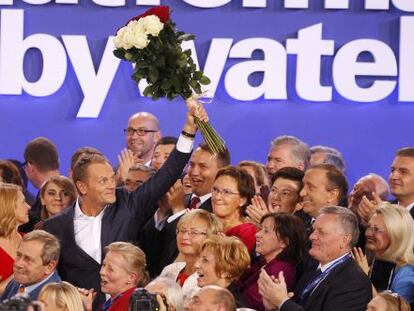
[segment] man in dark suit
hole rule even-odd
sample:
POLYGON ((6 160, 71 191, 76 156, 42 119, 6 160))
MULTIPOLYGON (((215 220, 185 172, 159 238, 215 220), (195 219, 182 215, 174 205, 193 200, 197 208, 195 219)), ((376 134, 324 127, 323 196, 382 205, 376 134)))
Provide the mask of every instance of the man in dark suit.
MULTIPOLYGON (((61 242, 62 250, 58 270, 62 278, 79 287, 100 290, 100 283, 99 272, 102 260, 103 248, 114 241, 137 242, 138 231, 142 225, 143 216, 149 213, 148 209, 153 209, 159 199, 164 195, 180 176, 189 158, 194 136, 197 129, 194 119, 194 115, 204 120, 208 119, 202 107, 196 104, 191 104, 183 131, 174 150, 162 168, 151 178, 134 192, 125 196, 125 190, 121 188, 116 189, 114 172, 109 162, 102 154, 88 154, 79 159, 73 170, 73 179, 78 190, 79 197, 75 205, 56 217, 49 219, 45 222, 44 228, 58 237, 61 242)), ((141 135, 137 131, 134 135, 141 135)))
POLYGON ((31 205, 31 209, 29 211, 29 222, 19 227, 19 231, 25 233, 32 231, 36 223, 40 221, 40 217, 42 206, 40 198, 40 190, 42 186, 48 178, 59 175, 59 160, 56 145, 48 139, 43 137, 37 137, 28 143, 25 149, 24 154, 25 163, 23 164, 23 168, 28 178, 35 188, 39 189, 35 202, 31 205))
POLYGON ((352 311, 365 310, 368 303, 372 297, 372 290, 370 280, 358 266, 352 258, 351 251, 358 239, 359 232, 357 218, 348 208, 333 206, 322 209, 313 226, 314 230, 310 237, 312 244, 309 254, 320 263, 317 270, 305 272, 295 287, 293 298, 288 293, 282 272, 277 278, 272 278, 263 271, 259 279, 259 290, 268 309, 277 308, 281 311, 297 311, 301 310, 324 311, 352 311))
POLYGON ((198 148, 194 151, 189 162, 188 176, 189 175, 193 193, 184 197, 184 205, 180 202, 179 206, 170 206, 170 210, 166 209, 158 210, 156 216, 146 224, 140 245, 147 255, 150 275, 155 276, 159 274, 165 266, 173 262, 179 253, 176 244, 176 227, 178 222, 188 209, 200 208, 212 212, 211 197, 211 188, 218 170, 223 167, 230 164, 230 155, 227 149, 216 154, 213 153, 205 143, 201 143, 198 148))
POLYGON ((48 283, 61 281, 55 269, 59 259, 60 248, 58 240, 52 235, 42 230, 35 230, 25 235, 22 240, 17 250, 13 269, 14 271, 14 277, 7 285, 0 301, 11 298, 18 294, 24 294, 30 297, 31 300, 37 300, 39 294, 42 288, 48 283))

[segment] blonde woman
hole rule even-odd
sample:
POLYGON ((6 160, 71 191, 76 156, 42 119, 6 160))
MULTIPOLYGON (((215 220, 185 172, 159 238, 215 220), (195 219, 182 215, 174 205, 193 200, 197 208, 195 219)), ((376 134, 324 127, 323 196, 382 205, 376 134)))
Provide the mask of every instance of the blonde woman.
POLYGON ((191 211, 180 219, 177 225, 177 246, 179 253, 177 260, 163 269, 160 276, 172 279, 178 283, 183 288, 184 301, 187 302, 198 288, 197 285, 197 275, 195 272, 195 264, 199 257, 201 250, 201 246, 206 239, 222 231, 222 225, 216 216, 204 210, 198 209, 191 211))
POLYGON ((369 303, 367 307, 366 311, 410 311, 411 309, 408 303, 402 297, 395 293, 388 291, 383 291, 373 298, 369 303))
MULTIPOLYGON (((111 297, 103 304, 102 309, 108 311, 127 311, 130 298, 136 287, 143 287, 149 282, 149 276, 146 270, 146 258, 144 252, 138 247, 130 243, 124 242, 114 242, 105 247, 105 257, 100 271, 101 283, 101 291, 111 297)), ((92 305, 93 291, 85 289, 79 289, 86 311, 92 310, 92 305)))
POLYGON ((4 292, 5 287, 12 277, 13 271, 13 265, 16 254, 17 247, 21 241, 21 237, 17 230, 18 225, 27 223, 29 220, 28 216, 29 206, 26 202, 21 188, 17 185, 5 183, 0 183, 0 294, 4 292))
MULTIPOLYGON (((392 269, 387 288, 403 297, 410 303, 414 303, 414 222, 408 210, 398 205, 394 205, 387 202, 382 202, 371 217, 366 228, 365 234, 366 238, 366 251, 372 253, 374 260, 382 260, 394 263, 395 267, 392 269)), ((383 273, 383 271, 369 271, 368 265, 366 259, 361 250, 354 250, 354 255, 363 270, 373 279, 376 273, 383 273)))
POLYGON ((82 303, 82 301, 77 289, 74 286, 67 282, 62 282, 58 283, 50 283, 43 287, 39 295, 38 300, 43 303, 43 311, 83 311, 84 309, 82 303))

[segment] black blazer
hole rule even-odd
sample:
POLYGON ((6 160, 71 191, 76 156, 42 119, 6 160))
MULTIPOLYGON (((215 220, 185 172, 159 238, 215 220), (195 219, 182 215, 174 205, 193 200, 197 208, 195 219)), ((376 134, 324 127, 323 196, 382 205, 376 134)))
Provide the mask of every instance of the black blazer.
POLYGON ((304 302, 300 305, 293 299, 297 299, 303 290, 314 275, 315 271, 311 271, 303 275, 296 286, 294 298, 286 301, 279 310, 282 311, 301 311, 305 310, 314 311, 361 311, 366 310, 366 306, 372 297, 372 289, 370 280, 358 266, 355 261, 351 259, 340 265, 331 271, 328 275, 316 288, 304 302))
MULTIPOLYGON (((148 214, 154 214, 154 207, 157 206, 157 202, 170 188, 180 176, 190 156, 190 153, 182 153, 174 149, 165 163, 159 171, 145 183, 135 191, 126 196, 122 188, 116 189, 116 202, 107 206, 102 219, 101 238, 102 255, 104 247, 115 241, 122 241, 136 243, 137 234, 144 222, 148 214)), ((65 280, 79 287, 100 290, 100 280, 99 271, 101 265, 81 249, 76 243, 74 233, 74 206, 65 211, 61 214, 47 220, 44 225, 44 229, 58 237, 61 244, 61 254, 58 267, 59 275, 65 280)))

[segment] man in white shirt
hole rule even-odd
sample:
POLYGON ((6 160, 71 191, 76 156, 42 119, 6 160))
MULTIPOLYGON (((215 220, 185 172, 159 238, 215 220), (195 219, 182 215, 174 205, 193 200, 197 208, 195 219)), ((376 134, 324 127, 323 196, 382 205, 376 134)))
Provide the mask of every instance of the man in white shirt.
POLYGON ((294 296, 288 292, 282 272, 273 279, 263 271, 259 279, 259 291, 268 310, 278 308, 282 311, 310 310, 315 311, 321 310, 326 311, 336 310, 347 311, 364 310, 372 296, 371 282, 351 257, 351 251, 358 239, 359 234, 357 217, 348 209, 343 207, 333 206, 322 209, 313 226, 314 230, 310 237, 312 244, 309 254, 320 263, 316 270, 305 273, 299 280, 294 291, 294 296))
MULTIPOLYGON (((58 237, 62 246, 61 258, 58 268, 62 279, 82 288, 100 290, 100 283, 99 272, 102 260, 102 249, 114 241, 137 242, 138 231, 143 224, 142 219, 148 219, 147 215, 155 212, 154 208, 159 199, 167 192, 180 176, 189 158, 197 127, 194 121, 194 115, 204 121, 208 119, 204 109, 197 104, 192 103, 189 107, 185 125, 176 146, 169 158, 161 169, 151 178, 136 190, 126 195, 124 188, 115 188, 115 174, 108 160, 102 154, 89 154, 81 157, 75 166, 73 172, 73 179, 79 193, 79 198, 73 207, 66 210, 58 216, 46 221, 44 228, 58 237)), ((95 305, 105 300, 103 295, 98 295, 98 300, 95 305)))

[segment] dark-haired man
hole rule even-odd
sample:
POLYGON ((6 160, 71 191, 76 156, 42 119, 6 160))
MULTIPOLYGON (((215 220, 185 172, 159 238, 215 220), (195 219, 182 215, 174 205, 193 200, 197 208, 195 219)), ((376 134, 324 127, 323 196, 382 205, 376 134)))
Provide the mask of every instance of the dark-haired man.
MULTIPOLYGON (((29 142, 25 148, 24 155, 25 162, 23 166, 25 172, 29 180, 30 180, 34 187, 40 190, 45 181, 50 177, 59 175, 59 159, 56 145, 50 140, 44 137, 37 137, 29 142)), ((34 203, 33 203, 29 212, 29 223, 19 226, 19 231, 25 233, 32 231, 35 224, 39 222, 42 205, 40 199, 40 192, 39 192, 34 203)))

